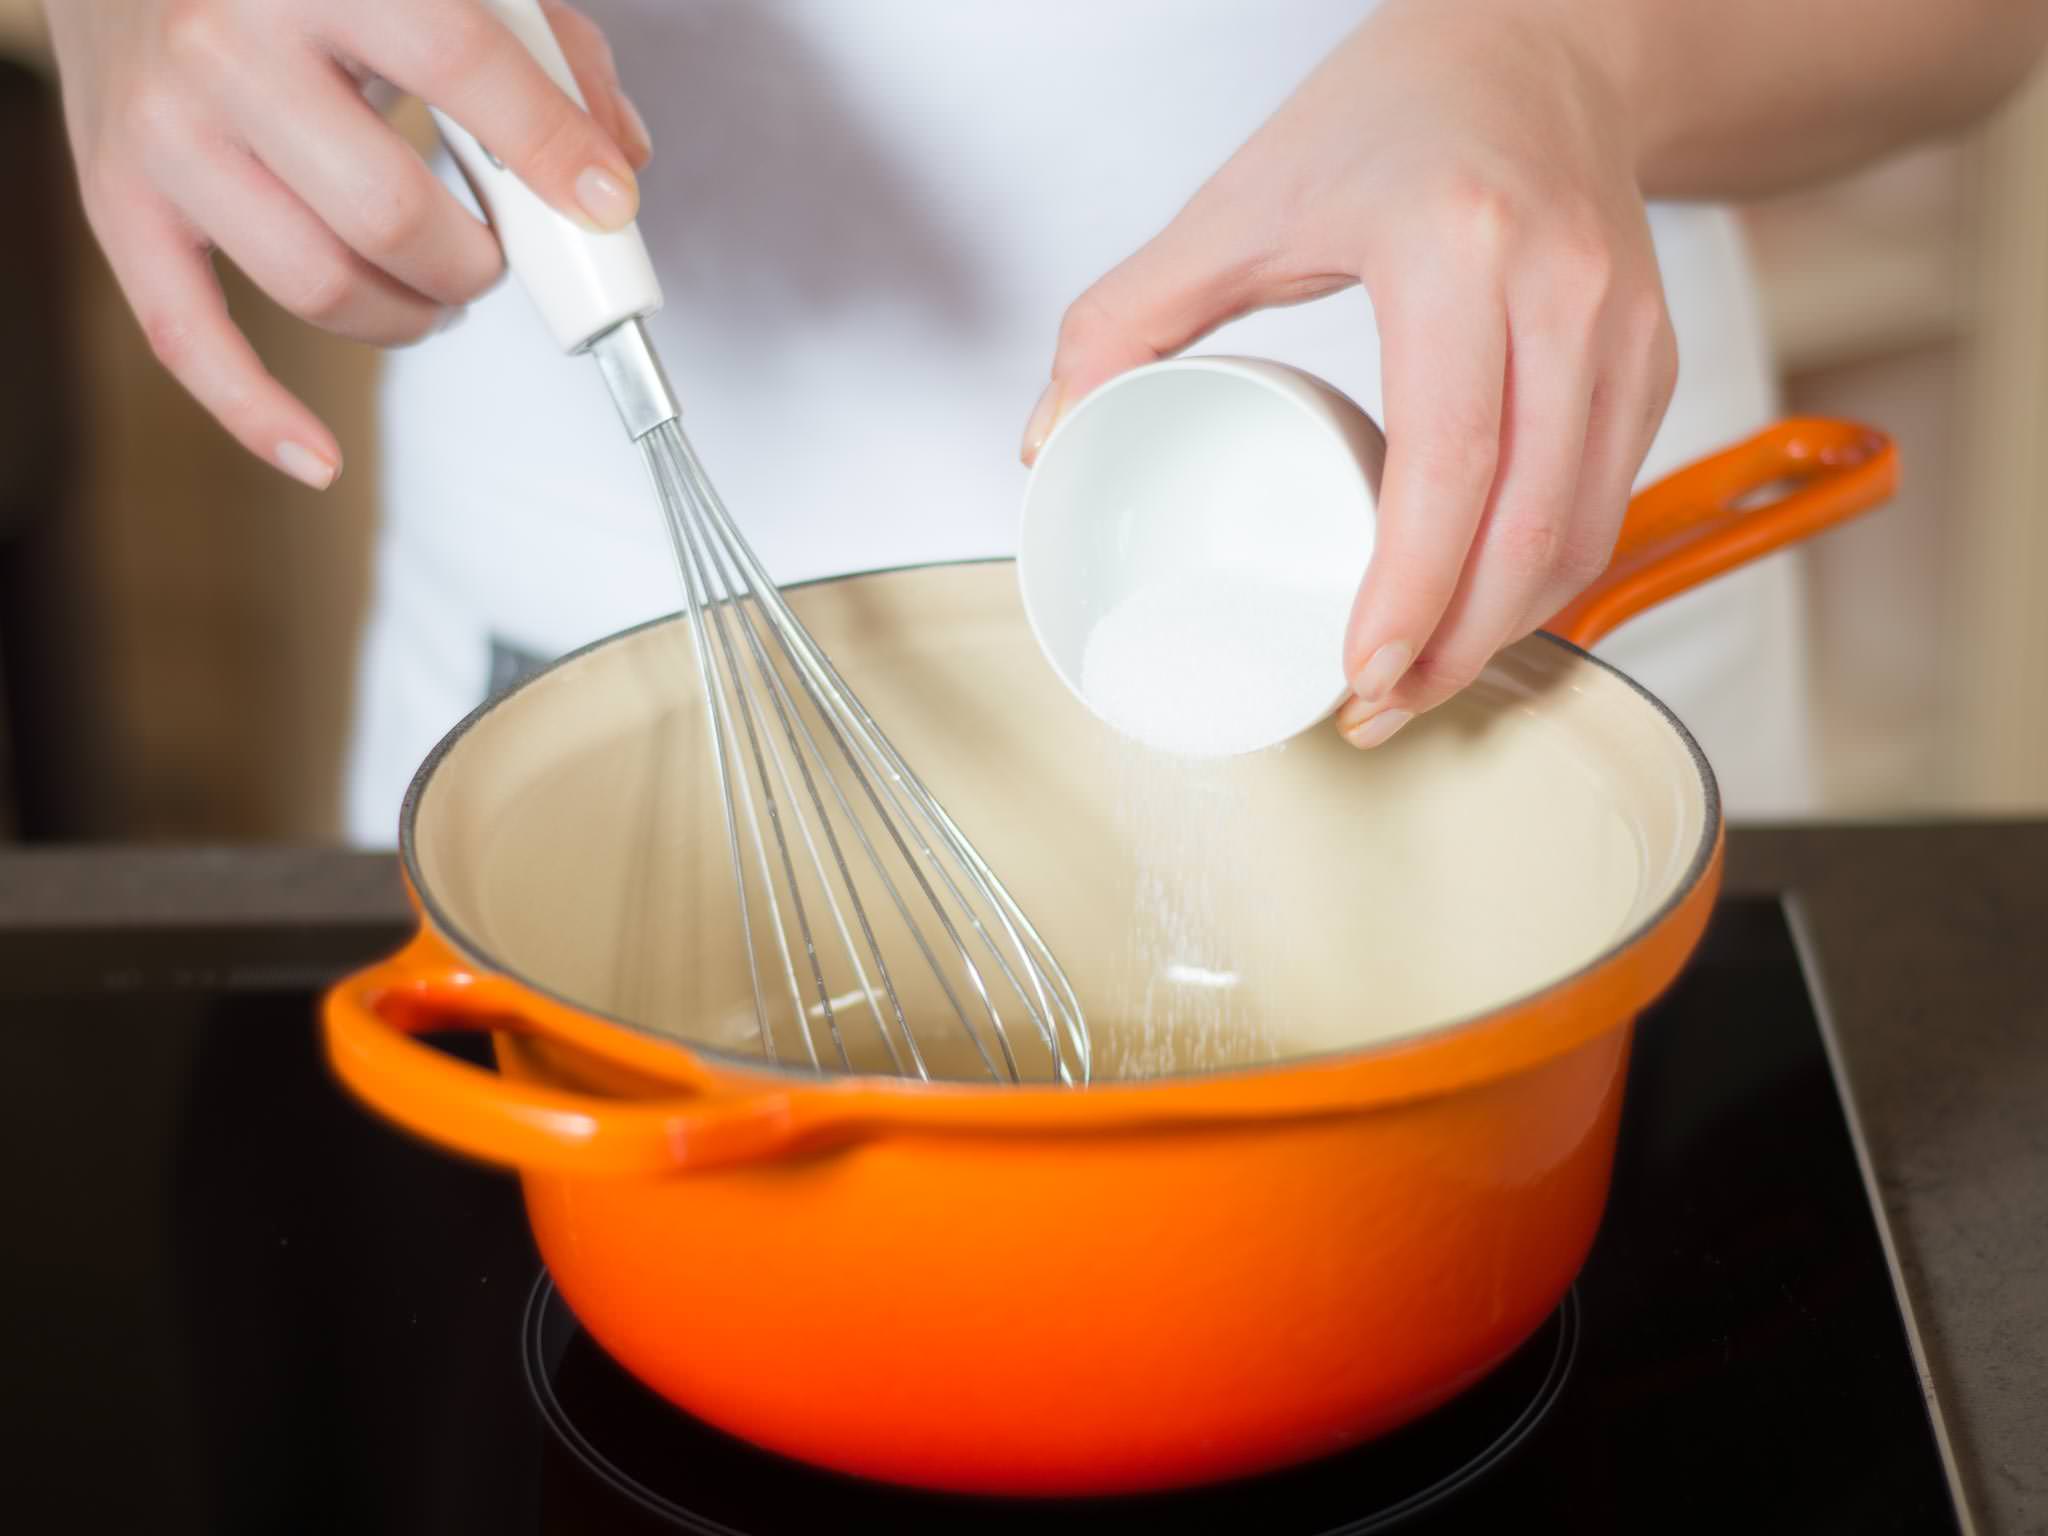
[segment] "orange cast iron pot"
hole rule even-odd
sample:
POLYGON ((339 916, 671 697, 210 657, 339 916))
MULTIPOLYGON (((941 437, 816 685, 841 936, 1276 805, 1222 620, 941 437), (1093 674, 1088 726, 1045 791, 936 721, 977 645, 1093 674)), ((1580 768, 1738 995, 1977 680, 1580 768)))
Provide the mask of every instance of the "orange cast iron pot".
MULTIPOLYGON (((1636 498, 1609 574, 1542 634, 1509 648, 1475 687, 1370 755, 1316 732, 1237 770, 1262 853, 1241 871, 1247 983, 1280 1022, 1284 1059, 1068 1090, 827 1075, 770 1066, 691 1023, 746 1012, 716 810, 684 624, 664 620, 584 650, 470 717, 428 759, 407 798, 401 846, 421 928, 404 952, 340 983, 325 1000, 331 1066, 369 1106, 430 1141, 519 1171, 537 1244, 564 1298, 599 1343, 650 1387, 709 1423, 775 1451, 874 1479, 986 1494, 1082 1495, 1194 1485, 1324 1456, 1418 1416, 1489 1372, 1559 1304, 1590 1247, 1605 1201, 1633 1020, 1687 961, 1716 898, 1723 830, 1711 773, 1680 725, 1644 691, 1579 649, 1651 603, 1877 503, 1895 481, 1890 444, 1850 424, 1794 420, 1677 474, 1636 498), (416 1037, 446 1027, 492 1031, 498 1072, 465 1065, 416 1037)), ((1135 887, 1103 807, 1107 744, 1034 653, 1006 562, 851 577, 793 591, 797 612, 1037 920, 1086 1000, 1112 996, 1135 887)))

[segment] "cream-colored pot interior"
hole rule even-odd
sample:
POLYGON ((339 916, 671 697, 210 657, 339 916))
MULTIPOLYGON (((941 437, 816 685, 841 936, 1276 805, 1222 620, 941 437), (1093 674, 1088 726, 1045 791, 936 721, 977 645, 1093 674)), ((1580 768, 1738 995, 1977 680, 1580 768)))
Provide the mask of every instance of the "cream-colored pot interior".
MULTIPOLYGON (((1083 709, 1041 659, 1022 616, 1010 563, 978 563, 864 576, 792 590, 790 602, 884 729, 1015 894, 1066 969, 1089 1016, 1096 1080, 1335 1050, 1392 1039, 1483 1013, 1571 974, 1653 918, 1696 870, 1715 815, 1711 778, 1677 722, 1620 675, 1541 635, 1512 647, 1475 687, 1371 754, 1352 751, 1326 726, 1264 755, 1197 764, 1155 758, 1118 740, 1083 709)), ((750 1054, 761 1050, 689 625, 673 619, 611 639, 544 673, 476 717, 428 762, 407 815, 414 870, 438 923, 488 963, 580 1007, 641 1027, 750 1054)), ((884 911, 876 917, 911 1012, 945 1035, 944 1009, 906 935, 884 911)), ((775 1025, 780 1060, 800 1060, 792 1007, 775 1025)), ((981 1075, 941 1047, 938 1071, 981 1075)), ((887 1060, 855 1039, 858 1066, 887 1060)))

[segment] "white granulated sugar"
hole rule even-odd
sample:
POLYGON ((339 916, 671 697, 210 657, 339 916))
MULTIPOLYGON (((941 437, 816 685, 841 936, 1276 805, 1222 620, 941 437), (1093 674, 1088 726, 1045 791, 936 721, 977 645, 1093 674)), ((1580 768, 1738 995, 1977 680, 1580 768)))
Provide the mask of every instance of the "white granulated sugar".
POLYGON ((1135 901, 1123 989, 1098 1067, 1106 1077, 1140 1077, 1213 1069, 1272 1058, 1279 1045, 1246 986, 1243 919, 1249 894, 1264 883, 1261 842, 1241 777, 1226 759, 1282 742, 1326 713, 1344 690, 1341 649, 1352 587, 1244 568, 1223 573, 1194 572, 1156 580, 1134 591, 1096 623, 1084 646, 1081 686, 1090 708, 1129 738, 1114 782, 1114 819, 1135 860, 1135 901))
POLYGON ((1214 1069, 1272 1059, 1278 1044, 1245 987, 1243 939, 1233 920, 1248 891, 1263 884, 1257 864, 1260 838, 1247 793, 1228 762, 1166 757, 1126 743, 1112 776, 1115 825, 1135 859, 1134 905, 1122 983, 1108 1010, 1112 1026, 1097 1033, 1097 1073, 1105 1079, 1149 1077, 1214 1069))
POLYGON ((1274 744, 1313 723, 1336 702, 1344 688, 1341 648, 1351 589, 1241 571, 1193 572, 1159 579, 1139 587, 1095 624, 1084 647, 1081 685, 1091 709, 1126 735, 1158 751, 1189 757, 1231 756, 1274 744))

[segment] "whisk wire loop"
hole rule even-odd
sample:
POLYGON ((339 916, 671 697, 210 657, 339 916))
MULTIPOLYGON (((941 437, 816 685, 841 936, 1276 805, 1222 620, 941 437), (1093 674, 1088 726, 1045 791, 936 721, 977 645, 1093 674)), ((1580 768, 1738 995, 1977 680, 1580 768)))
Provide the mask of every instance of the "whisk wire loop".
POLYGON ((895 1073, 933 1074, 919 1034, 940 1026, 907 1000, 861 891, 881 891, 927 966, 955 1026, 989 1076, 1008 1082, 1043 1073, 1061 1084, 1086 1083, 1089 1067, 1088 1033, 1078 999, 1043 939, 982 857, 888 739, 790 607, 747 543, 674 418, 640 434, 683 578, 749 968, 758 1041, 769 1060, 780 1060, 757 942, 757 919, 769 928, 803 1046, 813 1068, 859 1070, 841 1022, 844 1009, 862 1003, 895 1073), (990 980, 999 977, 1050 1064, 1038 1068, 1022 1060, 990 980), (834 995, 812 905, 820 906, 855 977, 852 992, 834 995), (823 1026, 829 1051, 821 1056, 811 1020, 823 1026))

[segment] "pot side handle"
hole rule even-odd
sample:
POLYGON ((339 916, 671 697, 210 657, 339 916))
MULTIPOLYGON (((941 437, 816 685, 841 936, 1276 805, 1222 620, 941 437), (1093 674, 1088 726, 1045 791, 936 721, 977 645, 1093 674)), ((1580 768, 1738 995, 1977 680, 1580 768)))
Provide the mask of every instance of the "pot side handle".
POLYGON ((1631 501, 1608 570, 1543 628, 1582 647, 1591 647, 1624 621, 1675 595, 1861 513, 1890 498, 1897 486, 1896 449, 1890 438, 1868 427, 1836 420, 1799 418, 1781 421, 1753 437, 1676 472, 1641 491, 1631 501))
POLYGON ((375 1111, 431 1142, 492 1163, 518 1168, 595 1175, 660 1175, 757 1161, 790 1151, 800 1138, 790 1097, 772 1092, 748 1096, 689 1095, 657 1100, 606 1098, 515 1080, 460 1060, 416 1038, 423 1032, 447 1029, 536 1033, 502 983, 469 969, 430 933, 423 932, 399 953, 341 981, 324 998, 323 1031, 330 1068, 347 1088, 375 1111))

